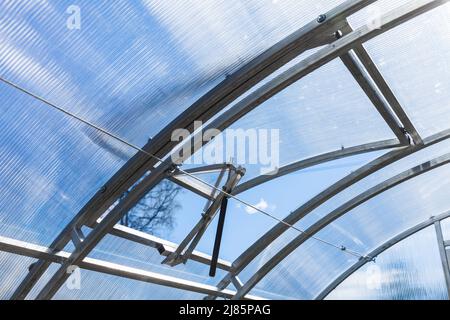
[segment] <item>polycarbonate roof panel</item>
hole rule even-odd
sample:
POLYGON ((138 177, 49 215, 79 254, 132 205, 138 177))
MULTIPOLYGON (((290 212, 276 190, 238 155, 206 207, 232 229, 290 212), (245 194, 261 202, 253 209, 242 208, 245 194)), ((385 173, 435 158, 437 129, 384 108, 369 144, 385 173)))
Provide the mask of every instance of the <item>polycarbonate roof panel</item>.
POLYGON ((28 271, 28 267, 35 261, 35 259, 0 251, 0 290, 0 300, 4 300, 9 299, 28 271))
POLYGON ((375 263, 368 263, 354 273, 329 294, 327 299, 336 300, 356 299, 373 300, 444 300, 448 299, 445 285, 445 281, 435 233, 434 225, 419 232, 400 242, 379 255, 375 263))
POLYGON ((444 241, 450 241, 450 218, 444 219, 446 220, 441 221, 441 225, 444 241))
MULTIPOLYGON (((166 184, 172 188, 177 188, 178 190, 169 203, 173 206, 172 210, 166 210, 167 214, 164 219, 154 219, 155 223, 151 223, 151 228, 141 228, 145 225, 137 220, 135 224, 128 224, 123 221, 121 223, 135 229, 155 235, 159 237, 175 243, 180 243, 197 223, 201 218, 208 200, 192 192, 182 188, 171 182, 164 181, 154 188, 151 193, 160 189, 161 185, 166 184)), ((128 212, 128 215, 133 216, 140 215, 142 212, 146 216, 152 217, 152 214, 156 211, 147 211, 142 207, 138 208, 140 204, 146 204, 152 208, 158 204, 153 200, 146 200, 145 196, 133 209, 128 212)), ((208 177, 203 174, 198 176, 204 181, 215 184, 212 175, 208 177)), ((206 234, 215 233, 215 228, 212 224, 206 234)), ((207 247, 208 251, 206 251, 201 242, 197 250, 208 252, 210 247, 207 247)), ((162 217, 159 213, 156 217, 162 217)), ((206 237, 212 242, 211 238, 206 237)), ((161 195, 166 194, 163 191, 161 195)))
MULTIPOLYGON (((0 76, 37 95, 141 147, 177 116, 224 79, 269 47, 343 1, 252 0, 180 1, 116 1, 114 5, 83 0, 77 2, 81 17, 80 30, 66 27, 72 1, 21 1, 0 2, 0 76)), ((136 151, 0 81, 0 235, 47 246, 99 189, 134 155, 136 151)), ((450 186, 448 164, 395 187, 355 208, 316 234, 318 238, 307 240, 256 285, 251 294, 274 299, 311 299, 360 258, 340 249, 341 245, 363 255, 404 230, 447 210, 450 186)), ((394 138, 394 135, 342 63, 336 58, 276 95, 235 123, 233 129, 280 129, 280 166, 331 151, 394 138)), ((450 8, 447 4, 365 43, 366 48, 421 135, 425 137, 449 128, 450 8)), ((316 166, 241 194, 240 198, 274 215, 273 220, 235 200, 230 200, 220 257, 231 261, 291 211, 328 186, 373 158, 374 153, 316 166)), ((375 292, 365 290, 358 279, 369 265, 360 270, 336 291, 336 296, 346 298, 360 291, 365 298, 401 297, 416 298, 444 298, 442 274, 431 275, 417 271, 437 268, 439 256, 428 229, 406 240, 381 256, 380 272, 398 276, 387 280, 387 286, 375 292), (420 261, 412 248, 417 241, 424 250, 430 246, 425 263, 420 261), (405 259, 401 264, 395 258, 403 254, 405 259)), ((160 263, 164 258, 156 249, 107 235, 88 256, 214 286, 226 273, 220 270, 214 278, 208 277, 208 266, 191 261, 173 268, 160 263)), ((82 270, 81 290, 72 290, 63 285, 55 299, 202 299, 204 295, 82 270)), ((351 198, 398 173, 450 151, 450 141, 444 141, 399 161, 362 180, 313 211, 295 226, 302 231, 351 198)), ((179 191, 173 203, 173 215, 161 226, 147 231, 179 244, 201 216, 206 200, 188 191, 179 191)), ((8 298, 26 274, 34 259, 0 252, 0 299, 8 298)), ((245 283, 267 261, 301 232, 291 228, 263 251, 239 276, 245 283)), ((377 15, 406 1, 383 1, 349 18, 353 27, 376 22, 377 15)), ((216 228, 216 217, 198 245, 198 250, 211 255, 216 228)), ((52 264, 27 298, 34 298, 59 265, 52 264)), ((244 181, 261 174, 260 165, 247 165, 244 181)), ((216 175, 201 175, 211 184, 216 175)), ((444 237, 448 235, 448 224, 443 222, 444 237)), ((74 250, 70 242, 65 250, 74 250)))
MULTIPOLYGON (((80 281, 72 280, 62 286, 53 298, 56 300, 156 300, 161 299, 174 300, 193 299, 197 300, 202 299, 204 295, 192 292, 163 286, 101 273, 83 269, 79 269, 80 281)), ((58 265, 52 264, 33 289, 27 299, 34 299, 45 283, 49 281, 50 277, 57 269, 58 265)))
MULTIPOLYGON (((120 157, 116 155, 106 152, 88 137, 93 133, 91 128, 48 107, 39 101, 21 93, 0 82, 1 99, 0 104, 0 134, 1 138, 0 151, 0 195, 0 235, 39 244, 48 245, 72 218, 102 186, 133 154, 134 150, 122 149, 120 157)), ((112 146, 117 144, 112 140, 112 146)), ((104 137, 106 142, 110 138, 104 137)))
POLYGON ((142 145, 191 104, 226 76, 263 51, 313 19, 319 14, 344 1, 340 0, 328 1, 241 1, 116 1, 113 6, 108 2, 77 1, 81 19, 80 29, 68 29, 67 22, 70 17, 72 1, 24 1, 2 1, 0 8, 2 14, 0 22, 0 36, 2 43, 0 50, 0 75, 40 96, 85 118, 138 145, 142 145))

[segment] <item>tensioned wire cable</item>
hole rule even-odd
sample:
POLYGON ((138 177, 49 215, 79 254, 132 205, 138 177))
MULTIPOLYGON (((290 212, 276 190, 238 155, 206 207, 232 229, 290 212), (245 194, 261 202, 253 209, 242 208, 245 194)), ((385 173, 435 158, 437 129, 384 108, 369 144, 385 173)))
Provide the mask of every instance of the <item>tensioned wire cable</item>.
MULTIPOLYGON (((128 146, 139 152, 141 152, 156 160, 161 164, 164 162, 162 159, 148 152, 137 146, 91 122, 63 108, 58 106, 51 102, 31 92, 8 80, 0 76, 1 81, 28 95, 61 112, 68 116, 77 120, 128 146)), ((232 198, 246 206, 251 208, 264 215, 302 234, 306 234, 306 231, 300 229, 293 225, 288 223, 281 219, 276 217, 262 209, 259 208, 215 186, 184 170, 177 166, 177 170, 186 175, 211 188, 221 193, 227 197, 232 198)), ((313 235, 308 238, 310 238, 359 258, 361 258, 373 261, 374 257, 367 256, 341 245, 337 245, 331 242, 313 235)))

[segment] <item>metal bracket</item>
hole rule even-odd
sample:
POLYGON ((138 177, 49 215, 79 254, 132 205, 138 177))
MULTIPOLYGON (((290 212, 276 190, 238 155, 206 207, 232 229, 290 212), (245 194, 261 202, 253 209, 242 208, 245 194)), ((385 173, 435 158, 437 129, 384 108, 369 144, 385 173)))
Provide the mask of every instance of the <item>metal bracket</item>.
POLYGON ((243 283, 239 278, 237 275, 232 275, 231 278, 231 280, 236 289, 238 290, 242 288, 244 284, 243 283))
POLYGON ((72 230, 71 236, 72 240, 73 244, 74 242, 75 247, 79 247, 79 246, 85 239, 85 237, 81 229, 81 226, 75 226, 72 230))
MULTIPOLYGON (((173 266, 177 265, 181 263, 186 263, 190 256, 201 239, 206 230, 215 216, 222 203, 222 199, 226 197, 224 193, 218 193, 215 197, 213 201, 207 203, 208 207, 204 212, 198 223, 194 227, 180 244, 176 250, 162 261, 163 264, 167 264, 173 266)), ((230 171, 227 181, 224 186, 226 191, 227 190, 231 192, 245 173, 245 168, 240 167, 230 171)))

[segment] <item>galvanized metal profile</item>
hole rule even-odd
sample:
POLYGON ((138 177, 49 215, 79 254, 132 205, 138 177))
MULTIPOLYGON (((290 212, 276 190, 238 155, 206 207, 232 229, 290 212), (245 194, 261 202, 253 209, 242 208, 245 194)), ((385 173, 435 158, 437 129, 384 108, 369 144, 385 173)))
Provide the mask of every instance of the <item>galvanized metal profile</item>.
POLYGON ((366 95, 370 100, 384 120, 397 137, 402 144, 407 145, 409 142, 407 137, 402 129, 403 125, 399 122, 391 110, 385 99, 379 93, 368 73, 361 66, 352 52, 346 52, 340 56, 341 60, 353 76, 366 95))
MULTIPOLYGON (((399 160, 404 158, 414 153, 429 147, 450 138, 450 130, 444 130, 425 139, 423 144, 406 147, 401 149, 392 151, 372 161, 353 172, 326 189, 289 214, 283 221, 289 224, 293 225, 313 210, 347 188, 375 172, 376 172, 399 160)), ((232 274, 238 274, 271 243, 289 228, 283 223, 278 223, 261 237, 257 240, 236 259, 233 263, 233 269, 219 282, 218 287, 222 287, 226 288, 231 281, 232 274)))

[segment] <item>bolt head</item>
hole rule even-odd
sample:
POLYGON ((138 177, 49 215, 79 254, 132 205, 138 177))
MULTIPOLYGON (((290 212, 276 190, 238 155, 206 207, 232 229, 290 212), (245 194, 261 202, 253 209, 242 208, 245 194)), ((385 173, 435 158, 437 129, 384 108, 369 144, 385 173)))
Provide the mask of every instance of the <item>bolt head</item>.
POLYGON ((318 23, 322 23, 326 20, 327 16, 324 14, 322 14, 318 16, 317 21, 318 23))
POLYGON ((343 35, 343 32, 341 30, 337 30, 334 34, 334 35, 336 39, 340 39, 343 35))

